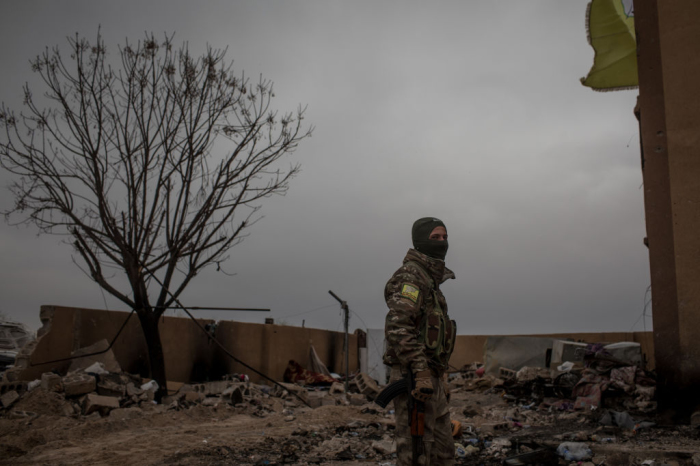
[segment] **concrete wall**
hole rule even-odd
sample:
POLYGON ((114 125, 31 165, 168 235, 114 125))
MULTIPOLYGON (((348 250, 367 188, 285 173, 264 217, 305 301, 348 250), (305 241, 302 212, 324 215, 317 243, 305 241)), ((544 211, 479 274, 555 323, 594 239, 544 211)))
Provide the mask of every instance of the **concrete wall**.
MULTIPOLYGON (((268 324, 259 324, 228 321, 220 321, 216 334, 220 342, 237 358, 248 365, 276 380, 281 381, 285 370, 290 360, 294 360, 304 367, 308 367, 310 348, 312 344, 319 357, 326 365, 330 371, 341 374, 345 372, 344 352, 344 334, 320 329, 306 328, 268 324)), ((247 373, 255 382, 262 379, 227 356, 223 350, 217 348, 214 360, 215 374, 236 373, 247 373)), ((349 357, 350 373, 358 369, 358 335, 349 334, 349 357)))
MULTIPOLYGON (((112 350, 123 371, 147 376, 149 371, 145 340, 136 313, 130 316, 128 312, 108 311, 56 306, 41 306, 40 316, 43 326, 39 331, 37 344, 29 360, 28 367, 23 370, 20 377, 24 380, 33 380, 40 377, 42 373, 54 370, 63 372, 69 368, 70 361, 49 362, 67 358, 77 349, 89 346, 103 339, 111 342, 128 317, 129 319, 119 336, 114 342, 112 350)), ((160 325, 168 380, 179 381, 191 380, 193 375, 206 374, 210 367, 213 351, 200 330, 187 319, 171 317, 164 317, 160 325)), ((212 320, 198 320, 204 326, 212 320)))
MULTIPOLYGON (((548 334, 526 335, 516 335, 519 336, 544 337, 560 339, 570 339, 576 341, 591 343, 610 343, 624 341, 640 343, 642 352, 646 357, 647 361, 647 369, 651 370, 654 369, 654 344, 652 332, 606 332, 602 333, 568 333, 548 334)), ((450 361, 450 365, 454 368, 459 369, 465 365, 475 362, 484 362, 484 346, 488 337, 484 335, 458 335, 456 341, 455 349, 450 361)))
MULTIPOLYGON (((128 317, 128 322, 114 342, 112 350, 123 371, 147 376, 149 371, 145 341, 137 316, 124 312, 50 306, 42 306, 40 317, 44 325, 38 333, 38 340, 26 367, 18 377, 22 380, 39 379, 42 373, 54 370, 65 373, 71 361, 60 361, 69 357, 73 351, 93 344, 103 339, 111 342, 128 317)), ((344 333, 323 330, 275 325, 220 321, 215 336, 231 354, 246 364, 280 382, 290 359, 296 360, 304 367, 308 366, 310 346, 313 345, 318 355, 331 372, 344 373, 344 333)), ((253 381, 262 381, 262 377, 235 362, 188 318, 164 317, 159 325, 165 358, 166 373, 169 381, 182 382, 212 380, 233 372, 248 374, 253 381)), ((352 333, 349 337, 349 363, 351 372, 358 369, 358 336, 352 333)), ((199 323, 204 326, 215 321, 199 319, 199 323)))
MULTIPOLYGON (((308 368, 311 345, 331 372, 344 373, 344 333, 325 330, 268 324, 245 323, 232 321, 219 321, 214 335, 229 353, 249 366, 277 381, 281 381, 289 360, 294 360, 308 368)), ((71 361, 59 361, 69 357, 73 351, 93 344, 103 339, 111 342, 128 317, 130 313, 54 306, 41 306, 41 320, 44 325, 38 333, 38 339, 29 364, 18 377, 22 380, 35 380, 43 373, 55 370, 65 373, 71 361)), ((214 380, 231 373, 247 373, 252 381, 259 382, 265 379, 249 369, 235 362, 188 318, 163 317, 160 326, 168 380, 175 382, 214 380)), ((133 313, 111 349, 124 371, 148 376, 148 363, 145 341, 137 316, 133 313)), ((597 343, 624 341, 639 342, 653 369, 654 353, 652 332, 630 333, 578 333, 539 335, 529 335, 597 343)), ((474 362, 483 362, 484 344, 489 336, 475 335, 458 335, 450 365, 457 369, 474 362)), ((359 368, 358 346, 363 338, 357 333, 349 335, 349 350, 350 373, 359 368)), ((380 345, 372 344, 369 350, 381 352, 380 345)), ((215 321, 202 319, 198 321, 204 326, 215 321)))

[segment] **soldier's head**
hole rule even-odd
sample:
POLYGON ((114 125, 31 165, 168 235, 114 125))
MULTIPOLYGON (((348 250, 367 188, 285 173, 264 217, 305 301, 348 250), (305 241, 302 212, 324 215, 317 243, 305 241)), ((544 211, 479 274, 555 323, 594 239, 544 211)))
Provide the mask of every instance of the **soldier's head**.
POLYGON ((412 239, 414 248, 418 251, 429 256, 437 259, 444 260, 448 248, 447 233, 444 223, 439 219, 432 217, 425 217, 414 222, 412 229, 412 239))

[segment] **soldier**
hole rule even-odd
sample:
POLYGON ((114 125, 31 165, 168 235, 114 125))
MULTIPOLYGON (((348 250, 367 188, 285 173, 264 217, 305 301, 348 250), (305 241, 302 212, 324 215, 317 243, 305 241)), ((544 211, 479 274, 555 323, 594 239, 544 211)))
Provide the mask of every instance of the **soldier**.
POLYGON ((402 394, 393 399, 396 421, 397 465, 411 465, 413 452, 408 409, 409 395, 425 404, 425 426, 422 449, 424 454, 416 463, 428 465, 454 465, 454 443, 452 439, 448 403, 449 393, 446 384, 446 372, 455 341, 456 324, 448 318, 446 301, 438 286, 449 278, 454 278, 453 272, 446 268, 444 260, 448 248, 447 233, 444 223, 436 218, 429 217, 419 219, 413 224, 412 233, 413 249, 409 249, 401 267, 396 271, 385 287, 385 298, 389 311, 386 317, 385 334, 387 345, 384 362, 391 367, 390 381, 403 379, 410 371, 414 374, 415 388, 411 394, 402 394))

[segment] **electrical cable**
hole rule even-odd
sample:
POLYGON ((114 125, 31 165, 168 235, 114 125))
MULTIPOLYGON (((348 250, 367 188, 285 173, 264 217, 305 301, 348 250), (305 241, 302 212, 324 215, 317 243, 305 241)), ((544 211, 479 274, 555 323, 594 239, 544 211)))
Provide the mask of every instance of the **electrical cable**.
MULTIPOLYGON (((176 303, 180 306, 179 310, 183 310, 200 329, 210 339, 228 356, 233 360, 279 387, 295 396, 307 406, 310 407, 309 403, 296 393, 288 389, 276 381, 272 379, 265 374, 255 369, 234 356, 230 353, 226 347, 222 344, 204 328, 181 302, 166 287, 165 290, 176 303)), ((162 287, 164 287, 163 283, 144 265, 142 265, 143 269, 162 287)))

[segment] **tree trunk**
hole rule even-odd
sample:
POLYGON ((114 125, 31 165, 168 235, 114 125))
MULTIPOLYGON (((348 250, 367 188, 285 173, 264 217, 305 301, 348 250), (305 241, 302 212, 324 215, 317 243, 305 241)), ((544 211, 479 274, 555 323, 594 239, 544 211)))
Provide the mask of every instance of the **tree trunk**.
POLYGON ((145 339, 147 345, 151 378, 157 382, 159 387, 155 397, 156 401, 160 402, 163 396, 167 395, 166 375, 163 350, 158 326, 159 322, 159 318, 155 313, 147 311, 142 311, 138 313, 145 339))

